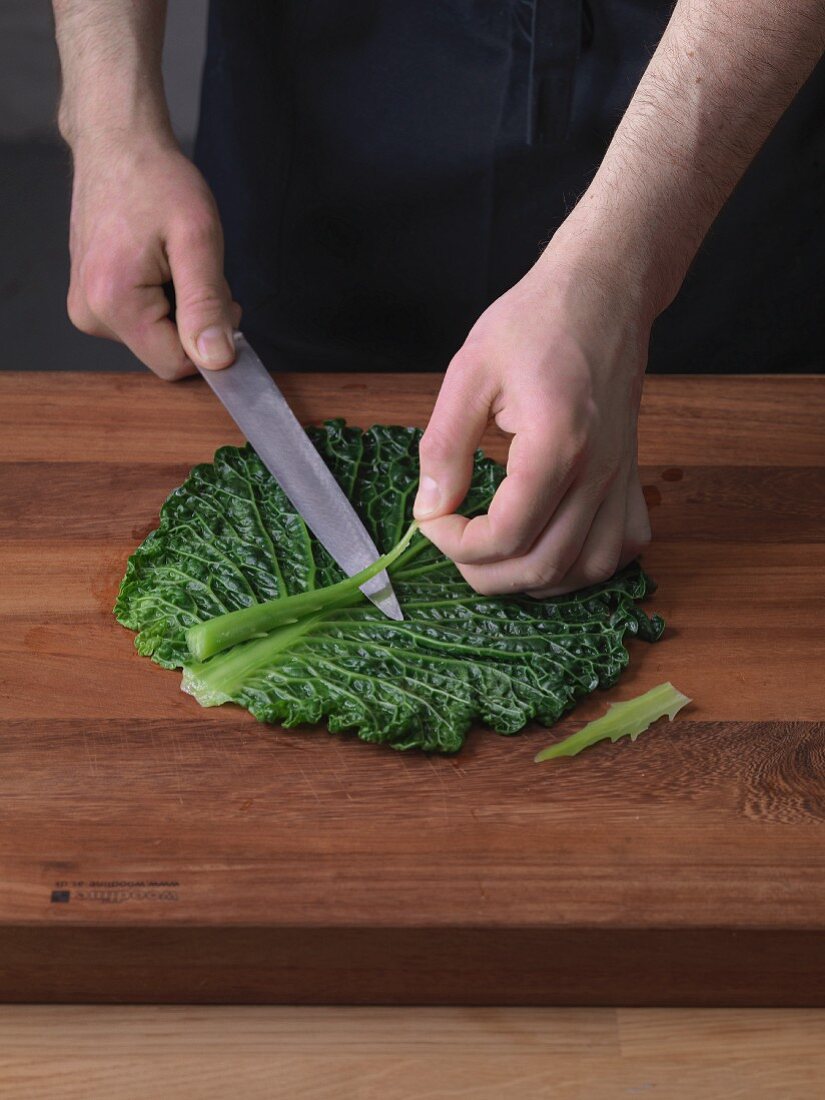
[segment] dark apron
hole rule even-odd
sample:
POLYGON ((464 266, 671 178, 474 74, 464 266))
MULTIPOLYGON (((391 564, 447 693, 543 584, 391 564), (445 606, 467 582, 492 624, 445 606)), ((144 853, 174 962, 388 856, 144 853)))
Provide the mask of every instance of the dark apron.
MULTIPOLYGON (((523 276, 591 178, 667 20, 672 5, 662 0, 321 0, 212 0, 196 159, 215 192, 225 229, 227 277, 244 310, 244 330, 270 366, 298 370, 442 370, 486 306, 523 276)), ((821 121, 825 73, 821 66, 782 122, 720 218, 677 301, 654 328, 650 369, 664 371, 821 370, 825 308, 821 278, 825 135, 821 121)))

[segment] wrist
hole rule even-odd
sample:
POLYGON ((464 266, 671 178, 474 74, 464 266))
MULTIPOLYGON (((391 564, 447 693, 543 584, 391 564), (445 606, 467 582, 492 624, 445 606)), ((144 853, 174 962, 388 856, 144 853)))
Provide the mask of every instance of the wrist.
POLYGON ((576 236, 576 243, 554 239, 522 282, 531 325, 539 319, 541 339, 558 354, 572 362, 583 362, 594 378, 608 379, 610 385, 629 386, 633 392, 639 392, 647 363, 647 353, 655 311, 648 296, 629 280, 615 274, 611 265, 601 262, 599 249, 590 246, 593 242, 576 236))
POLYGON ((81 114, 61 107, 58 119, 59 132, 76 159, 90 154, 97 155, 102 151, 125 147, 140 147, 175 150, 179 149, 166 112, 145 110, 124 112, 120 114, 112 111, 98 112, 84 110, 81 114))
POLYGON ((97 164, 111 163, 112 158, 156 156, 162 154, 180 154, 180 147, 169 125, 165 124, 161 119, 147 119, 136 120, 131 124, 117 124, 110 119, 97 118, 86 115, 81 125, 68 125, 65 130, 61 124, 60 132, 70 149, 76 171, 80 165, 93 167, 97 164))
POLYGON ((64 89, 58 113, 58 127, 60 134, 73 151, 103 143, 141 142, 170 145, 175 141, 159 73, 152 77, 127 70, 107 73, 95 72, 94 79, 76 81, 64 89))
POLYGON ((698 243, 683 239, 676 227, 656 218, 650 206, 612 189, 606 195, 596 179, 571 213, 555 233, 540 261, 569 268, 591 281, 607 295, 619 310, 649 327, 672 302, 680 288, 698 243))

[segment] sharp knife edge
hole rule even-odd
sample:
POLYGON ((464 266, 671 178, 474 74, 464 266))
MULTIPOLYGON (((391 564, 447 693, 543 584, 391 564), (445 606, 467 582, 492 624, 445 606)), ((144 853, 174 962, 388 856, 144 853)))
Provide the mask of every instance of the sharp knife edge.
MULTIPOLYGON (((350 577, 379 558, 378 550, 350 502, 301 426, 275 382, 242 334, 235 333, 237 360, 231 367, 219 371, 200 370, 202 375, 317 538, 350 577)), ((401 621, 404 617, 387 574, 385 570, 360 587, 365 595, 389 618, 401 621)))

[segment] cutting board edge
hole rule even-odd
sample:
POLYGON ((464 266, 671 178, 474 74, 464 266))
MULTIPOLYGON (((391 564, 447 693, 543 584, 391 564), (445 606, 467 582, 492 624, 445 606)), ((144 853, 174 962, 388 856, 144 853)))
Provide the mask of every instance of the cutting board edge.
POLYGON ((496 930, 350 930, 331 935, 330 929, 191 929, 145 928, 76 929, 56 927, 0 929, 0 1003, 42 1002, 101 1003, 504 1005, 774 1006, 825 1007, 825 932, 706 930, 656 931, 580 930, 504 937, 496 930))

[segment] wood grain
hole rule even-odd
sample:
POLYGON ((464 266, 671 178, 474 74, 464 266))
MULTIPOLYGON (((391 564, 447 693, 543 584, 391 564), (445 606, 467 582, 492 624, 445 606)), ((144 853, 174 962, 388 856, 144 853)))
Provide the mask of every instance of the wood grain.
MULTIPOLYGON (((192 465, 237 436, 200 385, 164 386, 147 376, 0 375, 0 1000, 542 1004, 825 1004, 825 683, 822 636, 825 619, 825 383, 821 378, 651 378, 641 425, 643 472, 656 538, 644 562, 660 584, 650 606, 667 617, 668 633, 656 647, 632 641, 630 668, 610 700, 627 698, 667 678, 696 701, 672 726, 659 726, 634 744, 602 745, 576 760, 535 767, 535 751, 603 710, 605 698, 591 698, 550 733, 537 727, 509 740, 478 729, 455 759, 402 755, 321 731, 272 729, 232 706, 204 712, 179 691, 179 677, 140 658, 110 612, 128 554, 156 523, 159 505, 192 465)), ((284 384, 305 420, 343 413, 356 422, 424 422, 438 382, 433 376, 295 376, 284 384)), ((501 458, 503 439, 490 436, 490 450, 501 458)))
MULTIPOLYGON (((129 462, 191 465, 210 460, 216 446, 243 439, 225 411, 197 378, 171 386, 148 374, 95 374, 0 371, 0 461, 113 462, 128 456, 129 462)), ((640 430, 640 460, 644 465, 825 466, 822 427, 825 416, 825 390, 820 376, 653 376, 646 381, 640 430)), ((342 416, 353 424, 394 423, 425 426, 440 384, 438 374, 349 375, 317 373, 276 376, 302 423, 317 423, 331 416, 342 416)), ((493 457, 503 457, 504 437, 490 431, 484 446, 493 457)))
POLYGON ((616 1096, 647 1094, 674 1100, 790 1100, 817 1095, 825 1072, 825 1015, 822 1011, 790 1010, 472 1009, 106 1007, 23 1007, 0 1009, 0 1099, 85 1100, 114 1096, 127 1100, 163 1095, 171 1100, 222 1098, 229 1094, 265 1100, 431 1100, 615 1100, 616 1096))

